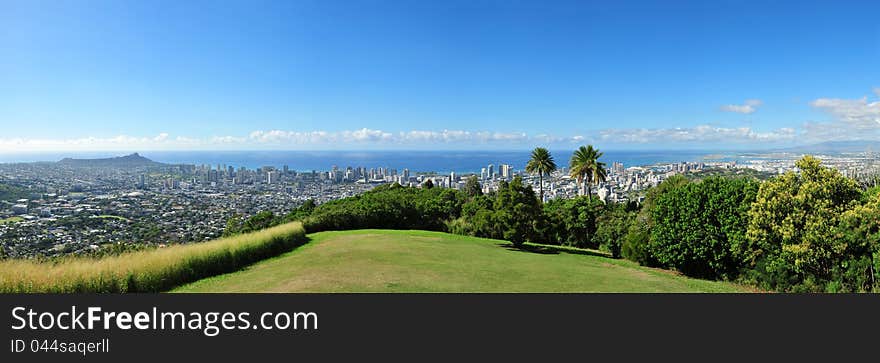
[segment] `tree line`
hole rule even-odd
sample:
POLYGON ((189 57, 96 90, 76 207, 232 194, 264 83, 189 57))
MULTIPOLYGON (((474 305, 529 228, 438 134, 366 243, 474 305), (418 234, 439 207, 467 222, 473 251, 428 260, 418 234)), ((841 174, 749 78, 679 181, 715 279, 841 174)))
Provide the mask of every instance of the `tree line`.
MULTIPOLYGON (((568 199, 554 199, 542 204, 542 186, 537 193, 518 176, 509 182, 500 182, 496 190, 484 195, 477 176, 470 176, 463 190, 434 188, 429 185, 406 187, 396 184, 383 185, 363 194, 318 205, 307 203, 286 215, 276 216, 266 211, 249 219, 232 219, 226 230, 231 234, 259 229, 293 220, 301 220, 309 233, 320 231, 371 228, 434 230, 466 235, 507 240, 519 247, 526 241, 605 250, 616 258, 625 258, 647 266, 673 269, 689 276, 746 283, 768 290, 796 292, 861 292, 874 290, 880 267, 880 188, 864 189, 835 170, 823 167, 818 159, 807 156, 796 163, 797 169, 762 182, 750 177, 710 177, 700 180, 689 180, 679 174, 648 190, 643 203, 605 203, 591 195, 590 185, 605 180, 605 164, 597 160, 603 154, 589 145, 575 151, 570 161, 571 174, 579 183, 583 195, 568 199)), ((555 162, 547 149, 537 148, 525 170, 542 178, 556 170, 555 162)))

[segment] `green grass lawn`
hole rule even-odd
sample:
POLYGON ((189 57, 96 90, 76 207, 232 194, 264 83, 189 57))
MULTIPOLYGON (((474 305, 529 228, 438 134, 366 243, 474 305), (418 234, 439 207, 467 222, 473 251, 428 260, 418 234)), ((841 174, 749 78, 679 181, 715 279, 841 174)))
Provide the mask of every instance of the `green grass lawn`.
POLYGON ((11 217, 4 219, 0 219, 0 225, 8 223, 17 223, 23 221, 24 219, 20 217, 11 217))
POLYGON ((94 218, 105 219, 115 219, 120 220, 125 222, 129 222, 131 221, 127 218, 119 216, 111 215, 99 215, 94 218))
POLYGON ((508 242, 423 231, 358 230, 325 232, 308 235, 311 241, 306 245, 286 254, 254 264, 244 270, 201 280, 178 288, 173 292, 746 292, 749 288, 733 284, 688 278, 669 271, 642 267, 633 262, 598 256, 593 252, 528 245, 528 251, 513 249, 508 242))

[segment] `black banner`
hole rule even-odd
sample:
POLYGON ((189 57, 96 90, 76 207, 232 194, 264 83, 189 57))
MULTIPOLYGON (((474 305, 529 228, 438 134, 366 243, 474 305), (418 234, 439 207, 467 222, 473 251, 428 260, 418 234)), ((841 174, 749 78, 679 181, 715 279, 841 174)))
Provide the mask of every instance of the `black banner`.
POLYGON ((4 336, 2 362, 49 361, 119 362, 127 359, 177 361, 243 361, 273 357, 294 361, 313 358, 320 361, 393 359, 411 361, 484 357, 492 360, 533 358, 543 361, 570 359, 588 360, 600 356, 618 357, 693 358, 749 357, 760 352, 788 358, 871 354, 876 357, 876 329, 880 324, 878 295, 824 295, 558 294, 133 294, 129 295, 0 295, 4 336))

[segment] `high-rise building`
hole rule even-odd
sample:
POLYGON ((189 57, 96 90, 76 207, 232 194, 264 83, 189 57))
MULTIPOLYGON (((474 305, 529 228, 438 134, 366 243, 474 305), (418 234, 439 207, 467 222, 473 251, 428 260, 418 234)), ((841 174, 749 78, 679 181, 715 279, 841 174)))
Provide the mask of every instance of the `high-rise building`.
POLYGON ((489 164, 487 168, 487 175, 488 179, 494 179, 494 166, 493 164, 489 164))
POLYGON ((513 177, 512 176, 512 166, 507 164, 501 164, 499 167, 501 176, 503 179, 508 180, 513 177))
POLYGON ((26 204, 14 204, 12 208, 13 213, 17 215, 26 214, 28 211, 28 205, 26 204))

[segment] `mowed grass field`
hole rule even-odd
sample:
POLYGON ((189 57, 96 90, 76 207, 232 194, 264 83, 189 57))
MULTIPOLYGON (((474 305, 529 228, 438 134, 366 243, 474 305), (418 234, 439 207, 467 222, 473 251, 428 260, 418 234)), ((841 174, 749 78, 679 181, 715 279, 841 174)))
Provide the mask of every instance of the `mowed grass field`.
POLYGON ((669 271, 642 267, 633 262, 557 249, 533 247, 526 251, 511 248, 509 242, 424 231, 359 230, 314 233, 309 235, 310 242, 296 250, 252 265, 240 271, 208 278, 177 288, 173 292, 748 292, 749 288, 729 283, 688 278, 669 271))

